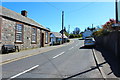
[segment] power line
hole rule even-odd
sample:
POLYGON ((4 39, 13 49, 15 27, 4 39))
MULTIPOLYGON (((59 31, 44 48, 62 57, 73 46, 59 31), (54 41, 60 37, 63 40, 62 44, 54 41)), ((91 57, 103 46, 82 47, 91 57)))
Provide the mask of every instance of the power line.
POLYGON ((90 2, 89 4, 85 5, 78 9, 69 11, 68 13, 70 14, 71 13, 77 12, 83 9, 88 7, 89 6, 95 2, 90 2))
POLYGON ((55 6, 48 2, 46 2, 46 3, 57 10, 62 12, 63 10, 55 6))

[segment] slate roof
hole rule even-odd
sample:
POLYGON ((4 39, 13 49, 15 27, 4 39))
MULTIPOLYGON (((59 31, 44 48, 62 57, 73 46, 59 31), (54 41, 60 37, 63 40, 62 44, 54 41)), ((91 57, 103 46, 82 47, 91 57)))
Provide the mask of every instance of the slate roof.
POLYGON ((52 35, 53 33, 55 37, 62 38, 62 34, 57 32, 52 32, 52 35))
MULTIPOLYGON (((55 37, 62 38, 62 34, 57 32, 52 32, 52 35, 53 33, 55 37)), ((63 38, 69 38, 64 34, 63 34, 63 38)))
POLYGON ((43 26, 31 19, 27 17, 23 16, 22 15, 11 10, 4 7, 0 6, 0 10, 3 10, 1 11, 0 11, 0 15, 2 15, 4 17, 12 18, 12 19, 26 23, 32 25, 46 30, 49 31, 48 29, 43 27, 43 26))

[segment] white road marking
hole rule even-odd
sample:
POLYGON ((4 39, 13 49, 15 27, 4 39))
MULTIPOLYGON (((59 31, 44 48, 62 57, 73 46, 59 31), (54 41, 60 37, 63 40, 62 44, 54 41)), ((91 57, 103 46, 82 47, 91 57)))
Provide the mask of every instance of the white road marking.
POLYGON ((56 58, 65 53, 66 52, 61 52, 61 53, 53 57, 53 59, 56 58))
POLYGON ((17 77, 21 75, 34 69, 40 66, 38 65, 37 65, 33 67, 20 73, 14 76, 10 77, 10 79, 8 80, 10 80, 17 77))
POLYGON ((71 47, 69 50, 73 49, 75 47, 71 47))

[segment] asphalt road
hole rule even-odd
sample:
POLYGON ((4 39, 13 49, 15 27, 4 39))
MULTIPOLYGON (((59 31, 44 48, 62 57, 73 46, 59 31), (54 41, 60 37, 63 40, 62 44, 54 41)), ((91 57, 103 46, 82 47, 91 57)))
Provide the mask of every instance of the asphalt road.
POLYGON ((60 48, 59 48, 46 52, 30 57, 16 61, 3 65, 2 66, 2 77, 5 78, 39 78, 102 78, 102 76, 99 71, 96 65, 93 55, 92 49, 82 48, 83 44, 83 40, 74 39, 74 43, 64 46, 60 48))

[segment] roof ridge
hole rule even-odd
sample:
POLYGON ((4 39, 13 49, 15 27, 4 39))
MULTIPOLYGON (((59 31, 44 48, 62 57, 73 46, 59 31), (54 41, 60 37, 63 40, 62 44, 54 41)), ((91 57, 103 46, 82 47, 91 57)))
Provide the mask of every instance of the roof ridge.
POLYGON ((12 18, 16 20, 18 20, 29 24, 32 25, 42 28, 49 31, 48 29, 44 27, 40 24, 32 19, 24 16, 19 13, 16 12, 2 6, 0 6, 1 9, 2 7, 2 13, 0 15, 1 15, 12 18))

